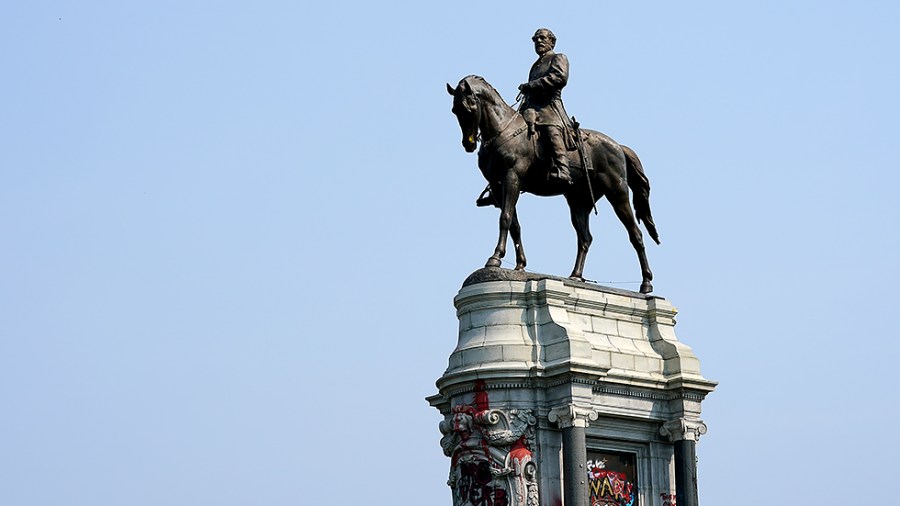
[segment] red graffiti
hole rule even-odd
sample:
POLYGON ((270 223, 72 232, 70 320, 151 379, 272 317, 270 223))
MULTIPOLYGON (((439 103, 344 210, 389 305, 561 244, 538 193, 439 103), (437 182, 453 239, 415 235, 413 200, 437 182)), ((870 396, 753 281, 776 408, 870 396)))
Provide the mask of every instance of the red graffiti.
POLYGON ((485 383, 485 380, 476 380, 474 388, 475 395, 474 402, 474 406, 477 411, 485 411, 489 409, 489 401, 485 383))
POLYGON ((475 410, 471 406, 463 405, 461 406, 455 406, 452 410, 452 414, 453 432, 458 435, 460 442, 453 454, 451 460, 452 466, 455 467, 459 458, 473 451, 480 447, 480 442, 477 438, 474 443, 479 446, 473 446, 472 441, 472 433, 475 429, 472 425, 473 418, 475 414, 475 410))
MULTIPOLYGON (((489 400, 484 380, 477 380, 475 384, 475 393, 473 405, 457 405, 452 408, 453 418, 453 430, 461 440, 451 458, 451 466, 456 467, 460 459, 464 457, 468 459, 475 458, 486 466, 488 465, 487 461, 481 461, 481 459, 490 459, 490 453, 489 442, 479 434, 477 429, 473 425, 475 416, 489 410, 489 400)), ((470 471, 469 476, 473 476, 471 470, 472 463, 460 464, 470 471)), ((466 497, 468 492, 461 496, 466 497)))
POLYGON ((660 493, 660 498, 663 506, 676 506, 676 494, 660 493))
MULTIPOLYGON (((484 380, 476 380, 474 387, 474 407, 477 412, 489 411, 489 400, 485 382, 484 380)), ((485 439, 481 440, 483 450, 485 455, 489 455, 489 442, 485 439)))
POLYGON ((609 477, 623 481, 627 479, 625 473, 618 472, 609 470, 601 469, 594 467, 589 472, 589 476, 591 480, 599 480, 603 478, 609 477))
POLYGON ((590 502, 591 506, 632 506, 635 501, 635 488, 632 482, 627 481, 624 473, 593 467, 588 471, 590 494, 590 502))
MULTIPOLYGON (((509 432, 503 432, 504 427, 498 425, 497 416, 506 419, 511 415, 516 423, 522 423, 515 412, 510 415, 503 411, 491 411, 487 387, 484 380, 475 381, 471 404, 453 406, 450 419, 443 423, 441 429, 445 436, 441 441, 446 451, 452 447, 450 485, 453 490, 454 504, 461 506, 510 506, 511 502, 518 504, 537 504, 538 499, 536 483, 534 479, 535 468, 532 451, 528 447, 527 435, 521 433, 518 439, 510 445, 508 439, 503 442, 497 441, 497 433, 508 438, 509 432), (513 477, 505 477, 511 473, 513 477)), ((521 426, 517 425, 515 430, 520 430, 521 426)), ((507 431, 514 430, 506 426, 507 431)))
POLYGON ((453 420, 453 430, 459 435, 461 442, 451 459, 451 465, 456 466, 458 460, 467 453, 477 453, 486 458, 490 453, 489 442, 480 436, 472 437, 472 433, 474 429, 471 425, 472 419, 479 414, 489 410, 489 399, 484 380, 477 380, 475 384, 473 405, 460 405, 453 407, 451 411, 454 415, 453 420), (480 445, 480 452, 476 451, 475 444, 480 445))
POLYGON ((531 459, 532 453, 526 446, 525 436, 524 435, 513 444, 509 453, 510 458, 515 460, 524 461, 527 459, 531 459))
POLYGON ((503 488, 491 486, 493 479, 489 462, 485 461, 478 462, 466 462, 460 464, 460 476, 457 485, 460 498, 467 504, 474 506, 508 506, 508 499, 507 492, 503 488))

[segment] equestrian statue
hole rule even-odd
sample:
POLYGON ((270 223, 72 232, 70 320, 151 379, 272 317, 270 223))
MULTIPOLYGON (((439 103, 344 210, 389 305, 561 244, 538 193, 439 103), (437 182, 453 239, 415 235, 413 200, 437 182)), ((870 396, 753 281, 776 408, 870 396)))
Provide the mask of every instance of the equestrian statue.
POLYGON ((524 270, 526 262, 515 205, 521 192, 544 196, 564 195, 568 204, 572 223, 577 235, 578 250, 571 278, 582 281, 585 259, 592 240, 589 225, 590 211, 596 209, 596 201, 605 196, 628 232, 630 241, 637 254, 642 272, 641 293, 652 292, 652 274, 647 260, 642 234, 638 224, 642 222, 653 240, 660 243, 649 205, 650 186, 640 161, 634 151, 599 132, 580 128, 575 118, 569 118, 562 103, 561 92, 568 79, 568 61, 564 54, 553 52, 557 38, 549 29, 541 28, 535 32, 533 40, 538 59, 531 68, 528 82, 519 86, 522 102, 518 111, 509 106, 495 89, 482 77, 471 75, 462 79, 455 88, 447 83, 447 90, 453 98, 452 111, 457 118, 462 132, 462 145, 467 152, 475 152, 479 142, 478 165, 489 185, 475 203, 480 206, 500 207, 500 232, 497 246, 484 267, 499 267, 506 251, 507 236, 511 234, 516 254, 516 270, 524 270), (634 209, 628 199, 630 187, 634 209))

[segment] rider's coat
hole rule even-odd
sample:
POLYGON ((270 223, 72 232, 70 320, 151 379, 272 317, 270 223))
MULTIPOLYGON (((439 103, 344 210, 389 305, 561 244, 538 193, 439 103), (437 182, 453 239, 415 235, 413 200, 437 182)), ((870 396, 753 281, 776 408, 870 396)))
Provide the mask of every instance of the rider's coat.
POLYGON ((561 97, 561 92, 567 83, 569 74, 569 65, 567 57, 563 54, 549 51, 538 58, 529 71, 529 81, 523 91, 524 99, 519 111, 534 110, 536 114, 535 124, 560 127, 563 131, 566 143, 570 149, 574 148, 574 144, 571 131, 571 123, 565 110, 561 97))

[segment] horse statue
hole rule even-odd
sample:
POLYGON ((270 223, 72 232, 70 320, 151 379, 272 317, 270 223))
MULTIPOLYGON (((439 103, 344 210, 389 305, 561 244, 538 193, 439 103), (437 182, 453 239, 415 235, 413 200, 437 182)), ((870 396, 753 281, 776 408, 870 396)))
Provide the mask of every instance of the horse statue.
POLYGON ((462 132, 462 145, 467 152, 474 152, 481 140, 481 147, 478 153, 478 165, 500 210, 498 243, 484 267, 499 267, 506 251, 507 238, 511 234, 516 254, 516 270, 523 270, 527 263, 521 240, 521 230, 516 211, 516 205, 521 191, 540 196, 564 195, 568 204, 572 223, 577 235, 578 250, 571 278, 582 282, 585 259, 592 241, 589 225, 590 210, 596 210, 595 202, 605 195, 628 233, 630 241, 638 256, 642 274, 641 293, 650 293, 652 289, 652 274, 647 259, 639 223, 643 222, 647 231, 658 245, 659 239, 649 206, 649 183, 640 161, 634 151, 600 132, 584 129, 578 134, 589 163, 585 164, 579 155, 570 156, 571 183, 548 179, 550 161, 542 159, 539 146, 535 141, 523 116, 507 104, 496 90, 482 77, 472 75, 463 78, 455 88, 447 83, 447 90, 453 98, 452 111, 457 118, 462 132), (628 199, 629 187, 633 193, 634 213, 628 199))

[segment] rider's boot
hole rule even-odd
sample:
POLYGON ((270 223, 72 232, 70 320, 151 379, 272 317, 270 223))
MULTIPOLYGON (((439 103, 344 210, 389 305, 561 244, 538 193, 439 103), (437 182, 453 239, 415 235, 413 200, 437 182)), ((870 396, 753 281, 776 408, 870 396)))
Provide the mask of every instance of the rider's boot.
POLYGON ((552 168, 549 174, 549 180, 555 180, 565 182, 569 184, 573 182, 567 166, 565 165, 557 165, 552 168))
POLYGON ((566 154, 566 147, 562 130, 557 127, 548 127, 546 131, 550 146, 553 152, 552 163, 553 167, 548 174, 548 179, 562 181, 571 184, 572 180, 568 168, 568 158, 566 154))
POLYGON ((495 206, 497 205, 493 196, 490 190, 490 186, 488 186, 479 196, 476 200, 476 206, 479 207, 495 206))

